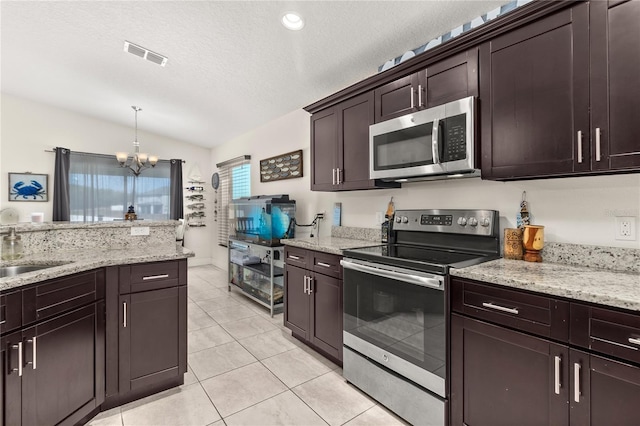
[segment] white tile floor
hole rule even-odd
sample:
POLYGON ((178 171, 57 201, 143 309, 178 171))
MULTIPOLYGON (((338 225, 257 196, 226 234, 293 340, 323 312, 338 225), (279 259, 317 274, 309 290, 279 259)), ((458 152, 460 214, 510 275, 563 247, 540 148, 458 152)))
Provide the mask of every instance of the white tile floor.
POLYGON ((212 266, 189 267, 188 302, 188 359, 189 369, 183 385, 99 414, 88 424, 94 426, 191 425, 195 426, 252 425, 401 425, 405 423, 366 395, 344 381, 339 367, 293 338, 289 330, 283 327, 283 314, 278 314, 271 318, 266 309, 245 297, 238 290, 227 291, 227 273, 212 266))

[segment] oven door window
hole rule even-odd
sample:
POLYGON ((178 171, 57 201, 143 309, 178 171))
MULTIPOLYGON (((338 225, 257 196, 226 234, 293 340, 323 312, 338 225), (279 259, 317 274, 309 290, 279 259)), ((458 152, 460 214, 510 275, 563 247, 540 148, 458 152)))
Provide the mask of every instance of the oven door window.
POLYGON ((374 170, 385 170, 430 165, 434 164, 432 149, 432 137, 433 123, 430 122, 395 131, 373 136, 374 170))
POLYGON ((344 330, 378 347, 383 349, 444 379, 446 372, 445 364, 446 354, 445 303, 444 291, 407 283, 358 271, 344 269, 344 330))

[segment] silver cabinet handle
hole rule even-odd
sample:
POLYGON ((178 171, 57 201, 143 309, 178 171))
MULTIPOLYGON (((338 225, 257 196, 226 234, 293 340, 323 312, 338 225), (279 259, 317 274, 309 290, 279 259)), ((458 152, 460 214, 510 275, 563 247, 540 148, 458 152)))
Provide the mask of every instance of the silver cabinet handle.
POLYGON ((337 184, 336 175, 336 170, 338 169, 334 168, 332 170, 332 184, 335 185, 337 184))
POLYGON ((10 347, 13 349, 17 349, 18 351, 18 368, 13 368, 12 371, 17 371, 20 378, 23 374, 23 344, 24 343, 20 342, 17 344, 15 344, 10 347))
POLYGON ((308 293, 310 296, 313 292, 312 285, 313 279, 312 277, 308 277, 308 293))
POLYGON ((422 89, 421 85, 418 85, 418 107, 421 107, 422 105, 422 89))
POLYGON ((596 160, 597 162, 601 161, 601 132, 600 128, 596 128, 595 130, 596 148, 596 160))
POLYGON ((305 275, 303 278, 303 291, 305 294, 309 294, 307 292, 307 286, 308 280, 307 282, 308 277, 305 275))
POLYGON ((628 341, 629 343, 637 345, 640 345, 640 338, 629 338, 628 341))
POLYGON ((414 107, 414 90, 412 85, 411 89, 410 104, 410 108, 413 109, 414 107))
POLYGON ((481 304, 483 305, 481 306, 492 309, 517 315, 519 314, 519 312, 517 308, 511 308, 505 307, 488 302, 485 302, 481 304))
POLYGON ((579 363, 574 363, 574 401, 577 403, 581 402, 580 401, 580 394, 581 396, 580 387, 580 375, 581 367, 579 363))
POLYGON ((161 275, 147 276, 146 276, 141 279, 146 280, 151 280, 167 278, 170 276, 167 274, 159 274, 161 275))
POLYGON ((126 328, 127 326, 127 303, 125 302, 123 302, 123 328, 126 328))
POLYGON ((289 255, 288 258, 295 260, 300 260, 300 257, 298 256, 293 255, 289 255))
POLYGON ((582 163, 583 161, 582 141, 582 131, 578 131, 577 134, 577 149, 578 163, 582 163))
POLYGON ((342 169, 338 168, 336 170, 336 179, 337 185, 340 185, 341 183, 341 178, 340 173, 341 175, 341 170, 342 169))
POLYGON ((560 378, 561 357, 559 356, 555 356, 554 359, 554 390, 555 394, 560 394, 561 383, 560 378))
POLYGON ((432 152, 433 164, 437 164, 440 163, 439 154, 439 119, 434 119, 433 123, 432 134, 432 152))
POLYGON ((27 339, 26 342, 32 344, 32 360, 31 362, 27 362, 28 365, 31 365, 33 370, 37 370, 37 337, 35 336, 31 339, 27 339))
POLYGON ((316 265, 328 268, 331 268, 332 266, 332 265, 322 262, 317 262, 316 265))

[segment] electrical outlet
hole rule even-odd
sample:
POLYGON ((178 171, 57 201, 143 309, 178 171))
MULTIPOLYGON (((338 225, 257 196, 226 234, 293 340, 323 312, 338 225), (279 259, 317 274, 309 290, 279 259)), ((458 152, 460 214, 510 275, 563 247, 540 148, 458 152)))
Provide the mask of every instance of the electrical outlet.
POLYGON ((137 226, 139 227, 131 227, 131 235, 134 236, 144 236, 149 235, 149 227, 141 227, 137 226))
POLYGON ((626 217, 615 217, 615 236, 616 240, 627 240, 636 241, 636 218, 632 216, 626 217))

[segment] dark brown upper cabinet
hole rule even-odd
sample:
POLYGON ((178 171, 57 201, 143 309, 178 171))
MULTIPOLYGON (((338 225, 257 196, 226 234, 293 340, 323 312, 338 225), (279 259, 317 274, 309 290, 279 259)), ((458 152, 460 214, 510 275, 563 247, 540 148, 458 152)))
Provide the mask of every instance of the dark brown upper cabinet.
POLYGON ((592 148, 591 162, 593 170, 627 170, 640 168, 640 140, 637 136, 640 113, 640 24, 640 2, 636 1, 594 1, 590 3, 591 93, 591 126, 589 130, 592 148))
POLYGON ((501 180, 558 176, 632 170, 640 168, 640 142, 632 135, 633 117, 640 116, 640 87, 636 81, 640 71, 640 28, 635 24, 640 18, 640 5, 636 2, 603 2, 595 1, 568 8, 493 39, 480 47, 480 97, 482 172, 483 178, 501 180))
POLYGON ((423 109, 439 105, 470 96, 478 96, 478 74, 477 70, 478 58, 478 50, 474 48, 435 63, 422 70, 379 87, 374 91, 375 101, 375 122, 377 123, 423 109))
POLYGON ((400 187, 395 183, 387 183, 375 180, 369 179, 369 127, 373 122, 373 92, 369 92, 345 101, 325 110, 313 114, 311 118, 311 153, 312 157, 311 174, 311 190, 318 191, 333 191, 367 189, 382 187, 400 187))

